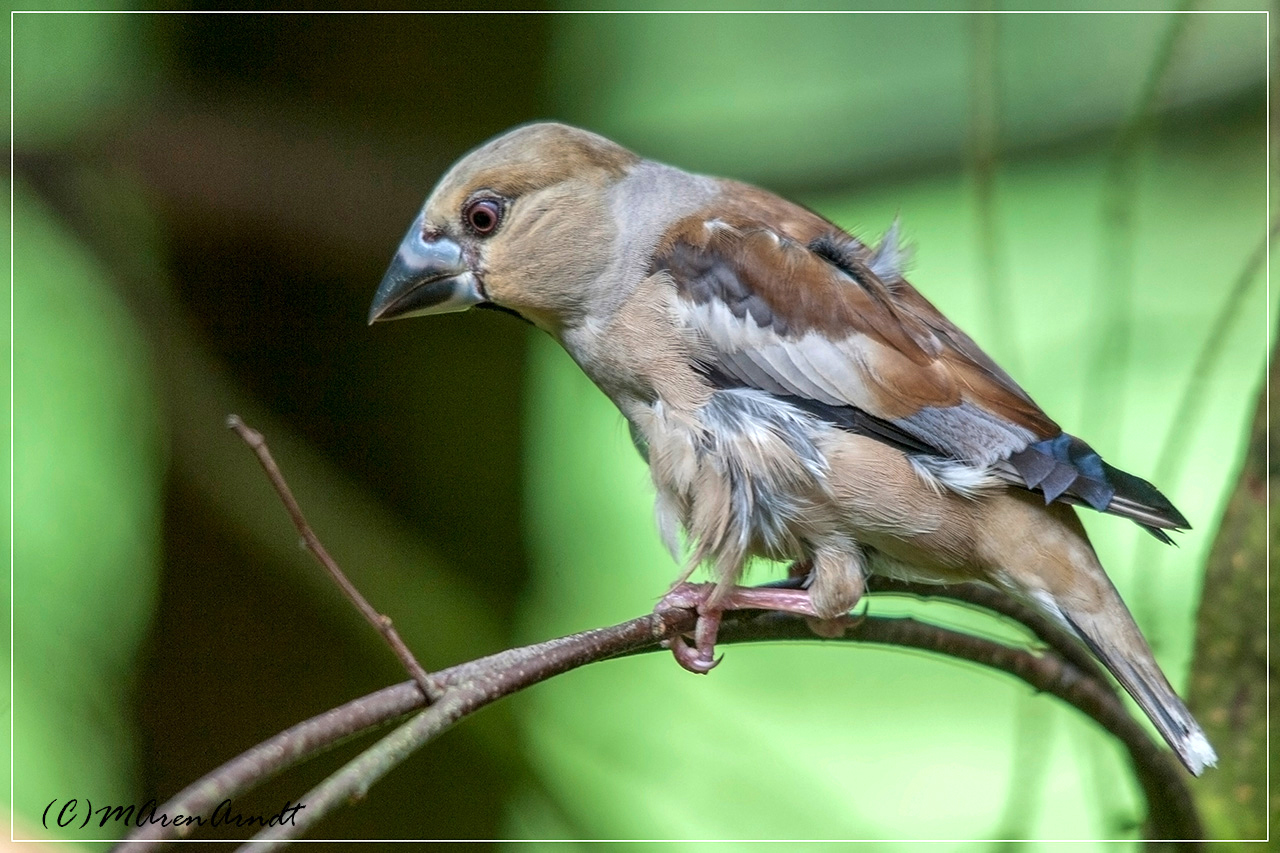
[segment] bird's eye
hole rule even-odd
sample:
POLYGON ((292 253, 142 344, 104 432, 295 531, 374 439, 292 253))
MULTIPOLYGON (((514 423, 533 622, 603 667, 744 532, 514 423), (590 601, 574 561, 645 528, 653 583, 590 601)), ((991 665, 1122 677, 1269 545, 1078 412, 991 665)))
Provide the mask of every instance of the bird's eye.
POLYGON ((488 235, 496 229, 501 219, 502 213, 502 206, 497 200, 489 198, 481 198, 470 202, 464 210, 464 216, 469 227, 480 235, 488 235))

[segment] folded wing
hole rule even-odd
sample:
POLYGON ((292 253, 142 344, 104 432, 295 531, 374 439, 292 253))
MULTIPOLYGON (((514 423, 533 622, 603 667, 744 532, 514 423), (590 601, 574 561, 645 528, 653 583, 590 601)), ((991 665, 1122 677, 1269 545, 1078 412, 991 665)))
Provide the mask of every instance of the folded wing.
POLYGON ((1149 483, 1106 464, 1085 442, 1064 433, 1001 368, 909 284, 898 271, 896 237, 892 234, 874 251, 814 213, 758 191, 753 194, 738 192, 739 204, 713 219, 694 215, 681 222, 658 249, 652 272, 669 276, 675 288, 674 308, 711 380, 723 386, 749 386, 791 399, 801 408, 842 427, 891 443, 911 454, 937 456, 990 470, 1012 484, 1041 492, 1047 501, 1064 500, 1133 519, 1167 542, 1163 529, 1187 528, 1186 519, 1149 483))

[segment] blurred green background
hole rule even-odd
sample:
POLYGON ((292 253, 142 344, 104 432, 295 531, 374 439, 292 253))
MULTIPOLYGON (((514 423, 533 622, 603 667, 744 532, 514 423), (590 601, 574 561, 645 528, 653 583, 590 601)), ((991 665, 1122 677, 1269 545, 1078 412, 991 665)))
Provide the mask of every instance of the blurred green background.
MULTIPOLYGON (((391 655, 310 562, 251 456, 222 425, 230 411, 264 431, 319 535, 374 605, 390 615, 428 669, 648 611, 677 573, 652 529, 650 485, 621 418, 553 343, 507 317, 481 312, 365 328, 367 304, 399 239, 435 180, 460 154, 513 124, 550 117, 589 127, 660 161, 764 184, 874 238, 898 215, 915 250, 911 280, 1009 369, 1049 413, 1119 466, 1156 481, 1195 525, 1172 550, 1110 516, 1085 519, 1103 560, 1176 685, 1186 684, 1204 561, 1242 457, 1270 338, 1260 252, 1266 238, 1266 17, 1260 14, 920 15, 19 15, 13 14, 13 792, 15 837, 113 838, 109 829, 50 834, 38 822, 51 799, 125 803, 164 797, 279 729, 403 677, 391 655)), ((764 838, 957 839, 1137 837, 1143 805, 1122 753, 1091 721, 1007 678, 952 661, 903 651, 797 643, 732 648, 710 678, 689 677, 664 654, 625 659, 565 675, 467 720, 318 830, 323 838, 764 838)), ((355 742, 274 781, 237 805, 267 814, 300 795, 363 745, 355 742)), ((959 609, 877 598, 868 607, 1006 637, 1006 627, 959 609)), ((1209 12, 1242 5, 1212 1, 1185 7, 1209 12)))

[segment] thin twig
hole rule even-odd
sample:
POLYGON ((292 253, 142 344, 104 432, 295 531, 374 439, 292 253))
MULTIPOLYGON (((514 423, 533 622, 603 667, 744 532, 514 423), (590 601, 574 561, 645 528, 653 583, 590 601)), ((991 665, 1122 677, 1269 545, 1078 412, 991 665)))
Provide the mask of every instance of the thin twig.
MULTIPOLYGON (((157 809, 157 814, 210 815, 219 803, 239 796, 263 784, 284 770, 317 756, 352 737, 372 730, 424 706, 421 688, 415 681, 408 681, 369 694, 290 727, 243 753, 185 788, 157 809)), ((164 826, 158 822, 144 824, 131 834, 121 849, 139 851, 157 849, 173 839, 190 836, 196 827, 193 823, 164 826)))
MULTIPOLYGON (((277 827, 254 839, 278 842, 292 838, 347 801, 363 796, 375 781, 459 719, 507 695, 574 668, 635 651, 656 649, 662 641, 691 630, 696 616, 691 611, 675 610, 651 614, 617 625, 496 654, 429 676, 433 688, 442 694, 437 703, 379 742, 299 800, 306 805, 292 825, 277 827)), ((1054 654, 1040 655, 907 618, 863 617, 849 619, 842 640, 922 649, 978 663, 1010 673, 1040 691, 1053 694, 1082 710, 1125 744, 1148 802, 1151 835, 1164 838, 1197 838, 1201 830, 1183 776, 1168 753, 1156 746, 1114 693, 1054 654)), ((400 717, 422 702, 411 682, 387 689, 295 726, 210 774, 158 809, 160 813, 206 814, 219 801, 242 794, 266 778, 359 732, 350 725, 358 715, 366 730, 400 717), (254 769, 265 775, 254 779, 254 769)), ((721 643, 816 639, 801 617, 745 611, 728 614, 719 634, 721 643)), ((154 824, 131 836, 121 850, 149 850, 181 830, 154 824)))
POLYGON ((994 588, 974 583, 935 585, 910 582, 882 576, 870 576, 867 580, 868 591, 878 594, 907 595, 918 598, 949 601, 987 610, 1006 617, 1029 631, 1058 655, 1095 680, 1106 689, 1111 689, 1111 682, 1103 668, 1074 637, 1068 634, 1040 612, 1009 595, 994 588))
MULTIPOLYGON (((363 797, 375 782, 455 722, 502 697, 585 664, 652 649, 694 628, 696 614, 691 610, 667 609, 616 625, 503 652, 432 674, 422 673, 409 683, 387 688, 299 724, 244 753, 182 791, 158 810, 162 814, 207 815, 216 804, 244 793, 278 773, 353 736, 395 720, 430 701, 431 706, 395 730, 302 797, 293 821, 267 829, 252 840, 273 847, 288 842, 346 802, 363 797)), ((1149 833, 1158 838, 1199 838, 1201 829, 1180 771, 1128 713, 1095 663, 1044 617, 1001 592, 967 584, 935 588, 878 578, 871 583, 874 592, 945 598, 987 609, 1021 622, 1059 654, 1038 654, 907 618, 851 617, 844 619, 844 640, 924 649, 990 666, 1017 676, 1038 690, 1055 694, 1089 715, 1126 745, 1149 805, 1149 833)), ((386 619, 375 612, 343 574, 311 530, 259 434, 233 415, 228 422, 254 450, 309 548, 368 619, 392 631, 388 640, 397 652, 404 647, 386 619)), ((814 637, 805 620, 784 614, 743 611, 729 614, 719 632, 722 643, 814 637)), ((128 838, 122 850, 149 850, 190 832, 190 825, 148 823, 128 838)))
POLYGON ((294 525, 308 549, 329 573, 331 577, 346 596, 384 638, 411 677, 419 686, 428 702, 439 699, 426 672, 399 636, 390 619, 373 608, 328 553, 310 526, 271 454, 261 433, 247 426, 237 414, 228 415, 227 423, 254 452, 272 485, 283 502, 294 525))
MULTIPOLYGON (((692 611, 671 610, 612 626, 498 653, 428 675, 432 689, 442 697, 429 710, 442 709, 413 728, 429 738, 444 730, 431 721, 445 721, 445 727, 460 718, 456 711, 461 706, 464 715, 503 696, 560 673, 594 661, 605 660, 642 647, 656 648, 663 640, 692 630, 697 616, 692 611)), ((350 738, 372 730, 424 706, 420 690, 415 682, 404 682, 365 696, 298 724, 248 750, 184 789, 156 810, 157 814, 208 815, 219 802, 241 796, 284 770, 317 755, 350 738)), ((193 826, 155 823, 145 824, 127 838, 119 851, 145 851, 158 849, 171 840, 191 834, 193 826)), ((307 806, 296 814, 299 830, 322 814, 311 794, 332 788, 329 781, 299 801, 307 806)), ((397 762, 387 765, 371 758, 360 766, 374 769, 377 775, 367 780, 366 789, 397 762)), ((394 740, 384 748, 399 753, 394 740)))
POLYGON ((461 718, 505 696, 569 670, 631 650, 656 647, 659 641, 693 629, 696 616, 692 610, 670 610, 641 617, 612 627, 589 631, 519 650, 521 664, 491 670, 465 680, 445 692, 441 700, 407 722, 299 799, 308 806, 295 822, 266 829, 240 849, 248 853, 276 849, 343 804, 363 797, 371 785, 461 718))

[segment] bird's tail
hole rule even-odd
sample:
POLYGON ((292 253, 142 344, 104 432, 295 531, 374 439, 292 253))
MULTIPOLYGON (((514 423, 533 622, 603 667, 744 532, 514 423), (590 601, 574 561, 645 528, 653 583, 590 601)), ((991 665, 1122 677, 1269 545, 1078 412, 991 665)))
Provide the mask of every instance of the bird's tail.
POLYGON ((1069 603, 1055 599, 1054 603, 1066 623, 1102 662, 1142 709, 1190 772, 1198 776, 1205 768, 1216 764, 1217 756, 1201 728, 1166 679, 1133 619, 1107 578, 1103 574, 1100 579, 1109 588, 1110 596, 1104 596, 1101 608, 1093 610, 1068 607, 1069 603))

